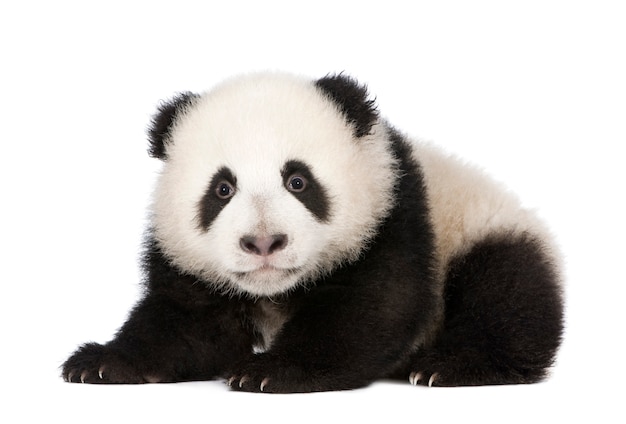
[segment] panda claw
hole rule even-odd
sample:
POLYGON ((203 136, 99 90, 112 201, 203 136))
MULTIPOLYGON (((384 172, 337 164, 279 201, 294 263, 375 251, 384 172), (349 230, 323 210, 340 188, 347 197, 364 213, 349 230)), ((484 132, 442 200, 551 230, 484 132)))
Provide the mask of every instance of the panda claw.
POLYGON ((260 390, 262 393, 269 382, 269 377, 268 379, 267 377, 263 379, 260 385, 260 390))
POLYGON ((238 386, 239 384, 239 388, 242 388, 245 383, 248 379, 248 377, 249 376, 245 375, 240 379, 238 386))
POLYGON ((417 385, 420 380, 421 380, 422 376, 423 375, 419 372, 412 372, 409 377, 409 380, 410 384, 415 385, 417 385))
POLYGON ((435 382, 438 377, 439 374, 437 373, 433 373, 430 378, 428 384, 429 387, 432 387, 434 382, 435 382))
POLYGON ((67 377, 67 380, 66 381, 71 383, 72 381, 72 377, 73 379, 74 373, 72 372, 70 372, 67 377))
MULTIPOLYGON (((411 372, 409 376, 409 383, 416 386, 421 381, 425 381, 423 373, 419 372, 411 372)), ((429 378, 427 383, 428 387, 432 387, 433 385, 437 380, 439 376, 439 373, 435 372, 429 378)))
POLYGON ((103 379, 103 376, 104 368, 100 368, 98 372, 98 375, 101 380, 103 379))

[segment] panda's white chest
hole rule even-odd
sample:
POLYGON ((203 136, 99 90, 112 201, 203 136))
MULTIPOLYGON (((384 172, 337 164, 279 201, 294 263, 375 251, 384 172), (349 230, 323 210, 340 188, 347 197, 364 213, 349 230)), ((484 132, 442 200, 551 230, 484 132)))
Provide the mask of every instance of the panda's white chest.
POLYGON ((275 303, 268 299, 260 299, 254 306, 251 316, 255 332, 258 336, 255 344, 253 347, 255 353, 261 353, 269 349, 277 334, 290 317, 289 309, 285 304, 275 303))

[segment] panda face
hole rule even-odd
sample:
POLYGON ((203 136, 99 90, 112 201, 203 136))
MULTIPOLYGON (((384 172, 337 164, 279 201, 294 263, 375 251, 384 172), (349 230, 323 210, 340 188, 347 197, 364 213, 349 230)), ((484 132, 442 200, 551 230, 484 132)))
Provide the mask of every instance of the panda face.
POLYGON ((259 296, 270 296, 281 293, 330 271, 339 264, 356 258, 376 231, 378 224, 393 204, 393 186, 395 179, 395 161, 387 145, 383 125, 375 124, 370 133, 357 139, 353 128, 332 100, 308 81, 282 75, 262 74, 233 80, 198 98, 176 120, 171 130, 165 153, 167 157, 156 188, 152 213, 155 236, 168 258, 183 271, 191 273, 224 291, 259 296))

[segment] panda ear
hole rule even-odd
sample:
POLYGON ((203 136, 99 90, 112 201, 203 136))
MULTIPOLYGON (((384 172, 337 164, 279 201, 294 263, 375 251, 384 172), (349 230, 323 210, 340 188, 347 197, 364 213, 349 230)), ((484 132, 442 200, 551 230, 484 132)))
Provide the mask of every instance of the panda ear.
POLYGON ((166 148, 170 138, 172 130, 176 121, 200 96, 190 92, 184 92, 177 95, 170 100, 161 102, 156 112, 153 116, 151 124, 148 131, 149 141, 149 147, 148 151, 151 157, 167 160, 166 148))
POLYGON ((368 99, 368 94, 367 87, 359 84, 356 80, 343 74, 334 74, 321 78, 315 82, 316 87, 320 89, 324 94, 337 104, 338 108, 343 113, 347 120, 354 128, 355 136, 358 138, 370 133, 372 127, 378 118, 378 112, 376 108, 375 101, 368 99))

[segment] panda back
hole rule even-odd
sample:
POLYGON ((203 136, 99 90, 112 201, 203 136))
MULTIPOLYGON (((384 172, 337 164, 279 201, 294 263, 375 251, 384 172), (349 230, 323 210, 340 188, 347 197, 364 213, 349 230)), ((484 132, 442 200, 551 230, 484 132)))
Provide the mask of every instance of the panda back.
POLYGON ((469 252, 472 247, 489 237, 502 236, 513 238, 529 235, 538 240, 547 250, 552 248, 551 238, 543 224, 532 211, 523 208, 518 197, 477 167, 468 164, 436 147, 424 142, 412 141, 414 158, 421 166, 427 190, 431 222, 435 234, 436 256, 438 260, 440 277, 443 277, 451 261, 469 252))

